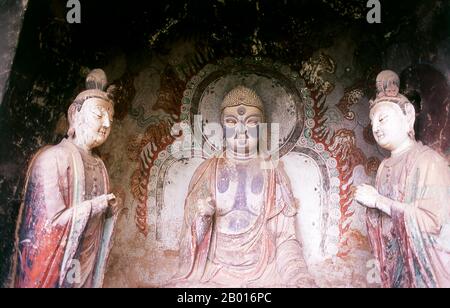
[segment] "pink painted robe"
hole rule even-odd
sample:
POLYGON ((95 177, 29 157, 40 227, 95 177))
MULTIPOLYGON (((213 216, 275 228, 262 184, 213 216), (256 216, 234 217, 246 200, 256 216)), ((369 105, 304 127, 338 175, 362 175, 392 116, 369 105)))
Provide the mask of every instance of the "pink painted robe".
MULTIPOLYGON (((27 180, 18 233, 18 248, 14 286, 18 288, 40 288, 73 287, 70 277, 75 278, 77 265, 76 254, 81 244, 83 237, 83 233, 89 221, 92 210, 89 202, 81 204, 84 200, 85 190, 84 165, 78 149, 65 138, 60 144, 41 150, 31 162, 27 176, 27 180)), ((100 243, 92 276, 92 287, 102 287, 106 263, 112 242, 113 228, 117 216, 110 216, 104 220, 100 243)), ((103 191, 109 192, 109 182, 106 169, 102 162, 101 167, 105 186, 103 191)))
POLYGON ((392 157, 384 160, 378 170, 376 187, 379 193, 384 196, 378 201, 391 206, 391 218, 377 209, 368 209, 367 223, 369 238, 376 257, 380 265, 382 287, 450 287, 450 178, 448 162, 436 152, 420 143, 416 143, 413 148, 397 157, 392 157))
POLYGON ((183 229, 181 230, 180 259, 179 270, 171 285, 193 287, 270 287, 297 286, 301 280, 304 287, 314 286, 314 282, 308 272, 302 252, 302 247, 295 235, 295 216, 297 212, 296 206, 288 179, 281 166, 270 170, 264 170, 264 175, 267 188, 264 193, 264 206, 252 228, 243 234, 231 235, 220 234, 214 223, 214 218, 207 219, 199 215, 197 204, 199 199, 211 198, 217 200, 216 195, 218 170, 224 162, 224 158, 212 158, 203 163, 196 171, 191 181, 185 204, 185 213, 183 229), (198 234, 205 234, 203 240, 199 241, 198 234))

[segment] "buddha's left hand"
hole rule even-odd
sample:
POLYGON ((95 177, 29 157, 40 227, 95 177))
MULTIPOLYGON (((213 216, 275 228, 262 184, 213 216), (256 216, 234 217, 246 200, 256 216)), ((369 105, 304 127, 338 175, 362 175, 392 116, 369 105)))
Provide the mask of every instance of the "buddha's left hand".
POLYGON ((365 184, 363 184, 356 187, 356 190, 354 194, 354 199, 360 203, 370 208, 376 208, 376 202, 379 196, 379 194, 375 188, 373 186, 365 184))
POLYGON ((215 212, 215 201, 210 197, 206 198, 208 199, 201 199, 199 200, 197 205, 198 207, 199 216, 209 218, 213 216, 215 212))

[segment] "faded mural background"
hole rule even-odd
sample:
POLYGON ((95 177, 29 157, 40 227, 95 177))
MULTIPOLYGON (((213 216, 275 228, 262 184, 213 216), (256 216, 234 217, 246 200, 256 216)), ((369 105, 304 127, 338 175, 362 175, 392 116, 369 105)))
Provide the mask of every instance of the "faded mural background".
POLYGON ((85 74, 90 68, 101 67, 117 87, 115 120, 111 136, 100 152, 109 170, 114 192, 125 199, 125 209, 121 215, 105 282, 107 287, 147 287, 163 285, 177 268, 177 246, 188 182, 195 169, 208 155, 199 151, 174 157, 171 150, 181 147, 186 136, 177 134, 180 122, 190 128, 195 114, 200 114, 209 122, 217 121, 216 106, 228 89, 239 82, 252 87, 262 96, 271 121, 281 124, 282 162, 286 168, 300 206, 297 232, 303 244, 307 261, 320 286, 378 286, 366 277, 373 269, 366 233, 363 208, 353 202, 349 195, 350 184, 372 183, 376 170, 385 153, 378 148, 372 136, 368 115, 368 101, 374 94, 374 79, 379 70, 390 68, 401 75, 402 89, 415 103, 418 111, 417 138, 449 157, 450 151, 449 97, 450 65, 450 4, 446 1, 408 1, 406 5, 382 2, 382 25, 369 25, 365 19, 367 10, 365 1, 324 0, 320 1, 168 1, 157 3, 112 4, 108 1, 82 2, 83 16, 81 25, 68 25, 65 20, 65 1, 0 1, 1 21, 9 26, 0 28, 0 35, 7 38, 7 45, 1 46, 2 60, 0 68, 8 77, 1 89, 0 121, 2 146, 0 153, 0 282, 7 284, 13 246, 13 237, 27 162, 37 149, 46 144, 59 142, 66 132, 65 112, 78 89, 82 88, 85 74))

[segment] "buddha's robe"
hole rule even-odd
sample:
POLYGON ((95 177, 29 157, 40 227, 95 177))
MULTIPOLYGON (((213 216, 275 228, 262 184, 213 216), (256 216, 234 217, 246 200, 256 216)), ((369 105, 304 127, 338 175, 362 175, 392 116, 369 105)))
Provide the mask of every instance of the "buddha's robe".
POLYGON ((257 159, 247 164, 236 164, 224 157, 208 159, 196 171, 191 181, 185 205, 185 214, 180 245, 180 266, 175 281, 180 286, 256 287, 313 286, 314 282, 307 270, 300 242, 296 239, 295 226, 295 217, 297 209, 288 179, 280 163, 277 168, 264 170, 260 168, 261 161, 257 159), (200 215, 198 200, 204 200, 209 198, 212 200, 215 208, 213 217, 207 217, 200 215))

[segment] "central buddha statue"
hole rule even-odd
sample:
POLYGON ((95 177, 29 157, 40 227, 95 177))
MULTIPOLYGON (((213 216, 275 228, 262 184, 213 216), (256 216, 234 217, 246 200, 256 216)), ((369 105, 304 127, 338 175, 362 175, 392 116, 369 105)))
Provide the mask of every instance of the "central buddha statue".
POLYGON ((225 150, 220 154, 202 163, 195 172, 191 181, 185 203, 185 212, 180 244, 180 262, 178 271, 170 285, 181 287, 306 287, 316 286, 308 272, 302 251, 302 247, 296 236, 295 227, 297 204, 293 196, 289 180, 280 161, 271 168, 267 168, 271 158, 264 157, 259 149, 263 140, 259 131, 259 125, 265 121, 264 104, 254 90, 239 85, 226 95, 221 105, 221 122, 224 130, 225 150))

